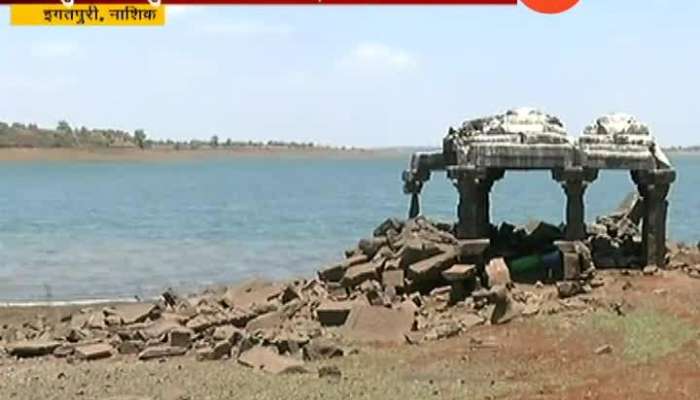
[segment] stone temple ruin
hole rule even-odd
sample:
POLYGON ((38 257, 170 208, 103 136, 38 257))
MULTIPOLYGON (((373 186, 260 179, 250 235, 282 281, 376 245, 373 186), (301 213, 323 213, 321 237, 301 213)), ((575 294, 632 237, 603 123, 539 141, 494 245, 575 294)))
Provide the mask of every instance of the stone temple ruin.
POLYGON ((652 139, 648 127, 629 115, 613 114, 602 116, 586 127, 580 138, 575 141, 568 137, 564 125, 558 118, 534 109, 522 108, 507 111, 503 114, 466 121, 457 129, 451 128, 444 139, 442 152, 413 153, 409 169, 403 173, 404 192, 411 195, 409 218, 420 215, 419 193, 433 171, 444 170, 459 192, 458 217, 455 232, 459 244, 461 261, 484 265, 485 259, 494 246, 494 229, 490 220, 490 190, 496 181, 502 179, 508 170, 550 170, 553 179, 562 185, 566 198, 564 239, 554 242, 561 252, 563 280, 578 279, 585 264, 580 244, 586 236, 584 192, 597 177, 599 170, 629 170, 641 200, 635 210, 642 222, 641 249, 640 259, 643 265, 660 267, 665 264, 666 242, 667 194, 676 174, 668 159, 652 139))

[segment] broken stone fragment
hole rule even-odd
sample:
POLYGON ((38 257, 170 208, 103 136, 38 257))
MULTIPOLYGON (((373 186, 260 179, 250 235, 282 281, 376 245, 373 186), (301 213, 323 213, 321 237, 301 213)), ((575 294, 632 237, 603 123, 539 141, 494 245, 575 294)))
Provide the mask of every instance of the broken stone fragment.
POLYGON ((371 262, 360 264, 349 267, 346 271, 341 281, 341 284, 346 287, 353 287, 358 285, 365 281, 373 279, 377 279, 377 266, 371 262))
POLYGON ((276 311, 270 312, 259 316, 253 319, 246 324, 246 331, 253 332, 262 329, 272 329, 281 326, 286 319, 285 313, 281 309, 276 311))
POLYGON ((36 341, 21 341, 10 344, 6 346, 6 350, 9 355, 22 358, 29 357, 44 356, 52 353, 55 349, 59 347, 62 343, 58 341, 50 341, 38 340, 36 341))
POLYGON ((399 261, 399 267, 404 268, 410 265, 437 255, 445 251, 440 246, 430 241, 424 240, 418 237, 409 237, 403 245, 397 254, 399 261))
POLYGON ((486 265, 485 270, 487 278, 487 283, 489 287, 500 286, 506 286, 511 284, 511 280, 510 273, 508 267, 503 258, 494 258, 486 265))
POLYGON ((317 318, 322 326, 338 326, 344 324, 350 312, 357 302, 353 301, 325 301, 319 305, 316 311, 317 318))
POLYGON ((298 373, 303 373, 307 372, 302 361, 279 355, 271 348, 258 346, 250 349, 244 352, 238 357, 238 362, 243 365, 255 369, 262 370, 269 373, 275 374, 298 373))
POLYGON ((377 237, 386 236, 388 231, 392 230, 396 232, 400 232, 404 226, 403 222, 396 218, 389 218, 384 221, 378 226, 377 226, 373 232, 373 236, 377 237))
POLYGON ((385 343, 400 344, 405 342, 405 334, 412 329, 415 321, 415 317, 413 313, 400 309, 392 309, 384 307, 368 306, 360 305, 353 308, 348 317, 342 329, 343 335, 352 340, 374 343, 385 343))
POLYGON ((75 349, 74 345, 68 345, 64 344, 56 348, 53 352, 53 356, 57 358, 64 358, 69 356, 73 354, 75 349))
POLYGON ((442 271, 441 275, 449 282, 453 282, 464 281, 468 280, 476 276, 477 269, 475 265, 455 264, 446 270, 442 271))
POLYGON ((506 323, 510 321, 521 314, 523 310, 523 306, 513 300, 506 286, 500 285, 492 288, 490 297, 489 299, 494 305, 490 318, 490 321, 493 325, 506 323))
POLYGON ((364 238, 359 241, 358 247, 362 252, 365 255, 370 259, 374 257, 378 253, 379 249, 387 243, 387 237, 374 237, 372 238, 364 238))
POLYGON ((187 351, 187 349, 182 347, 178 347, 167 345, 157 345, 148 347, 141 352, 138 356, 139 360, 146 360, 184 355, 187 351))
POLYGON ((340 282, 344 275, 346 270, 351 267, 359 264, 366 263, 369 259, 366 255, 362 254, 357 254, 342 261, 342 262, 334 264, 319 271, 318 274, 320 280, 327 282, 340 282))
POLYGON ((230 356, 232 347, 230 342, 226 340, 222 340, 215 343, 210 347, 201 348, 197 350, 196 356, 197 360, 203 361, 204 360, 219 360, 230 356))
POLYGON ((75 347, 75 353, 78 358, 85 360, 94 360, 111 357, 114 349, 111 345, 104 343, 98 343, 94 344, 80 346, 75 347))
POLYGON ((404 286, 404 271, 399 269, 395 270, 385 270, 382 274, 382 282, 385 287, 392 287, 396 289, 403 290, 404 286))
POLYGON ((443 253, 431 257, 415 263, 409 266, 407 272, 410 279, 414 281, 420 281, 431 280, 439 278, 441 272, 447 269, 456 262, 457 250, 453 247, 443 248, 443 253))
POLYGON ((156 315, 156 307, 154 304, 144 303, 131 303, 129 304, 122 304, 114 307, 113 313, 120 317, 124 324, 128 325, 145 321, 152 315, 156 315))
POLYGON ((231 308, 237 307, 240 308, 248 308, 255 304, 262 304, 266 303, 270 300, 279 296, 285 291, 286 285, 280 283, 262 280, 251 280, 236 286, 231 287, 227 289, 221 300, 224 304, 231 308))
POLYGON ((192 339, 194 332, 190 329, 183 327, 179 327, 171 330, 168 334, 168 342, 171 346, 178 347, 189 348, 192 343, 192 339))
POLYGON ((141 335, 145 340, 152 339, 158 339, 163 337, 168 334, 172 330, 181 327, 181 325, 174 321, 166 319, 159 319, 149 324, 144 328, 140 330, 141 335))
POLYGON ((244 331, 240 329, 230 325, 225 325, 216 328, 212 335, 212 339, 219 341, 228 341, 232 345, 236 345, 245 335, 244 331))
POLYGON ((344 349, 336 343, 324 338, 315 338, 305 345, 303 349, 304 357, 305 360, 312 361, 322 360, 337 357, 342 357, 344 354, 344 349))
POLYGON ((577 281, 564 281, 562 282, 557 282, 556 285, 559 298, 568 298, 574 296, 578 294, 583 293, 583 289, 581 284, 577 281))

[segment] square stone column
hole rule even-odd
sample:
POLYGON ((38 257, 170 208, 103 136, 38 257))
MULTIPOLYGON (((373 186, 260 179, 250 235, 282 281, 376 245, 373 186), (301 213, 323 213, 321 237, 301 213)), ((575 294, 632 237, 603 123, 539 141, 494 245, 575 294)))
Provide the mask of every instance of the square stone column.
POLYGON ((503 177, 504 169, 456 167, 448 170, 448 175, 453 181, 459 193, 457 234, 457 239, 473 239, 488 238, 490 234, 490 191, 495 181, 503 177))
POLYGON ((565 238, 569 241, 576 241, 585 239, 586 234, 585 227, 585 211, 584 194, 587 186, 597 178, 598 171, 581 167, 573 167, 569 168, 552 170, 553 179, 561 183, 563 189, 567 197, 566 212, 566 225, 565 238))
POLYGON ((655 265, 662 268, 665 264, 666 244, 666 229, 668 202, 666 198, 670 188, 670 184, 675 181, 676 175, 674 170, 664 169, 665 170, 633 171, 632 178, 636 184, 639 192, 643 199, 642 240, 642 258, 644 265, 655 265))

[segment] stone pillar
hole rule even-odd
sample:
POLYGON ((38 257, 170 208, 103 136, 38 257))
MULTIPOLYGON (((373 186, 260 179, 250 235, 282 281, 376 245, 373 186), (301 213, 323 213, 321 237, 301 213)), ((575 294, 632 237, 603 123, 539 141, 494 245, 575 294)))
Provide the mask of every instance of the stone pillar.
POLYGON ((449 177, 453 179, 456 187, 459 193, 457 235, 458 239, 476 239, 489 237, 490 233, 490 191, 494 182, 502 177, 504 173, 504 170, 492 169, 458 168, 448 170, 449 177))
POLYGON ((675 170, 653 170, 651 171, 633 171, 632 177, 638 188, 639 192, 643 199, 642 240, 642 260, 645 265, 655 265, 662 268, 665 264, 666 242, 666 226, 668 202, 666 198, 670 189, 670 185, 675 179, 675 170))
POLYGON ((581 167, 574 167, 560 170, 554 170, 552 173, 554 179, 560 182, 567 197, 565 220, 566 225, 565 238, 568 241, 584 240, 586 235, 585 226, 585 211, 584 194, 588 184, 594 181, 597 177, 597 170, 585 169, 581 167))

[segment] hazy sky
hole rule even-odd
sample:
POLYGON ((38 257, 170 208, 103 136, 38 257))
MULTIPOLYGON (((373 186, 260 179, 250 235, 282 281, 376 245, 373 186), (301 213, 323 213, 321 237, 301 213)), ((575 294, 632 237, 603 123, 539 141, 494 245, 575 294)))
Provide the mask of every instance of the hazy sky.
POLYGON ((143 128, 154 138, 208 138, 215 133, 222 138, 266 140, 271 139, 312 141, 327 144, 368 146, 438 145, 448 126, 470 118, 524 105, 536 106, 561 117, 575 137, 592 118, 609 111, 628 111, 650 124, 661 144, 698 144, 700 127, 700 1, 583 0, 572 11, 556 16, 539 15, 524 7, 350 7, 328 6, 272 7, 202 7, 170 8, 165 28, 53 28, 9 27, 9 8, 0 8, 0 121, 34 122, 53 127, 59 119, 90 127, 143 128))

